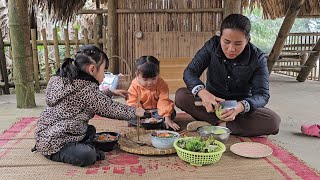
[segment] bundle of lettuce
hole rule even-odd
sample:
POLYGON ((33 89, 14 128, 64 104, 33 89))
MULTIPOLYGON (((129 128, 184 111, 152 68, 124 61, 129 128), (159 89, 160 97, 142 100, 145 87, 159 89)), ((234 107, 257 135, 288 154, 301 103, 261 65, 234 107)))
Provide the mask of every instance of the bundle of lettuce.
POLYGON ((206 138, 198 137, 191 137, 187 138, 179 139, 177 142, 177 146, 181 148, 189 151, 196 152, 208 153, 217 152, 220 150, 219 146, 218 146, 214 144, 215 140, 213 137, 206 138))

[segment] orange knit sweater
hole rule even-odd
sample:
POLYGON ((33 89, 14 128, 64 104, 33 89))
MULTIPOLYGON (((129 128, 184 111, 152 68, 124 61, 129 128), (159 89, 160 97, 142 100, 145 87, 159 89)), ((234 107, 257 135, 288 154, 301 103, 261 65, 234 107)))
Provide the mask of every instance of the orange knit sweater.
POLYGON ((157 108, 158 110, 158 114, 163 117, 167 117, 172 115, 174 109, 174 105, 173 101, 169 99, 169 89, 167 84, 163 79, 159 77, 156 85, 150 89, 147 89, 140 85, 136 78, 133 80, 128 90, 129 93, 127 102, 129 106, 132 106, 137 107, 138 94, 139 96, 140 94, 140 101, 142 108, 147 109, 153 109, 157 108))

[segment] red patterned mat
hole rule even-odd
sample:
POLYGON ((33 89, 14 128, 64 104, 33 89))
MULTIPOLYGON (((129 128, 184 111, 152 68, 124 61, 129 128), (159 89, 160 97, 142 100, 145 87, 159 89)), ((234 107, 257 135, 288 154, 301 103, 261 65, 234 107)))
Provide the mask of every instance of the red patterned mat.
MULTIPOLYGON (((143 156, 127 153, 122 151, 118 148, 106 154, 107 159, 99 162, 90 167, 83 168, 61 163, 53 162, 48 160, 37 153, 31 153, 31 149, 34 144, 34 130, 37 119, 35 116, 22 119, 0 135, 0 179, 38 179, 42 178, 53 179, 68 179, 72 178, 81 179, 86 179, 90 178, 97 179, 175 179, 179 178, 190 179, 270 179, 320 179, 320 175, 301 161, 292 155, 287 151, 276 145, 266 138, 241 138, 232 136, 226 145, 227 150, 216 164, 199 167, 192 166, 180 160, 177 155, 157 156, 143 156), (265 158, 255 159, 243 158, 232 153, 229 149, 233 143, 248 141, 259 142, 265 144, 273 149, 273 154, 265 158)), ((128 122, 97 117, 89 122, 97 127, 97 131, 116 131, 123 133, 135 130, 126 126, 128 122)), ((177 116, 178 124, 185 124, 190 121, 190 117, 182 113, 177 116)))

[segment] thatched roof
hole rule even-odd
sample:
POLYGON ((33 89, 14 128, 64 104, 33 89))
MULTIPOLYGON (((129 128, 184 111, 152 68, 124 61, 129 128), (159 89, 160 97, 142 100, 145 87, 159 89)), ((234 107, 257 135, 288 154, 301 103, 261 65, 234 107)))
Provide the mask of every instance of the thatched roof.
MULTIPOLYGON (((264 17, 266 19, 273 19, 277 18, 284 17, 287 11, 290 6, 290 3, 294 0, 243 0, 243 7, 252 9, 256 7, 262 8, 264 17)), ((300 10, 298 17, 316 17, 316 16, 320 17, 320 0, 305 0, 304 4, 300 10)))
POLYGON ((54 20, 59 21, 67 22, 68 21, 80 10, 82 9, 82 8, 85 4, 87 0, 29 0, 30 6, 35 6, 35 5, 40 7, 51 15, 54 20))
MULTIPOLYGON (((65 22, 68 21, 85 5, 86 0, 29 0, 30 5, 38 5, 51 14, 54 20, 63 21, 65 22)), ((264 18, 269 19, 273 19, 281 17, 284 17, 290 5, 293 0, 242 0, 243 6, 244 8, 248 8, 252 9, 256 7, 259 7, 263 9, 264 18)), ((299 16, 301 17, 316 16, 320 16, 320 0, 305 0, 304 4, 300 11, 299 16)), ((100 0, 101 3, 106 3, 106 0, 100 0)), ((140 1, 136 0, 134 1, 140 1)))

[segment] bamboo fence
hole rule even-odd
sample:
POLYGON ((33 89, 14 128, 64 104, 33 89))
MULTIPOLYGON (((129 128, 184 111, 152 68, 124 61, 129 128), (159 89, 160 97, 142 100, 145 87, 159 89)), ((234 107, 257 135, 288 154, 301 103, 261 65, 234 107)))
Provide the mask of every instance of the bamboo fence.
MULTIPOLYGON (((83 38, 79 40, 79 32, 75 29, 71 36, 71 34, 68 29, 63 29, 59 36, 56 28, 52 29, 53 35, 52 39, 48 39, 47 29, 42 29, 40 33, 38 31, 39 37, 37 37, 37 33, 35 29, 31 29, 31 38, 30 42, 32 47, 33 67, 35 87, 36 92, 39 92, 41 86, 45 86, 53 74, 60 66, 63 59, 67 57, 72 57, 76 52, 80 45, 89 44, 101 45, 105 53, 105 49, 106 51, 107 36, 105 35, 101 38, 95 35, 94 38, 88 37, 88 31, 84 28, 83 38), (41 64, 44 64, 45 69, 41 69, 38 67, 42 67, 41 64), (64 58, 60 58, 60 53, 62 56, 62 52, 64 58), (49 53, 54 55, 50 57, 49 53), (62 48, 66 49, 63 51, 62 48)), ((14 87, 14 82, 0 83, 1 87, 6 85, 10 87, 14 87)), ((10 42, 6 42, 0 41, 3 43, 3 47, 10 47, 10 42)), ((106 33, 106 29, 104 27, 102 32, 106 33)), ((1 60, 1 65, 3 64, 3 60, 1 60)), ((3 77, 4 79, 8 79, 8 77, 3 77)), ((126 62, 121 61, 125 64, 126 62)))

